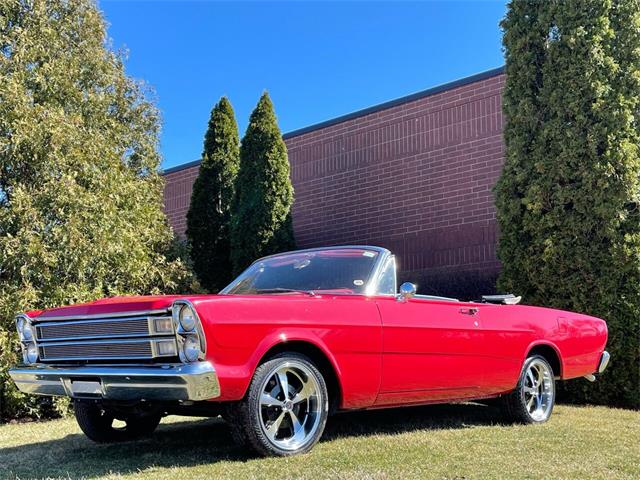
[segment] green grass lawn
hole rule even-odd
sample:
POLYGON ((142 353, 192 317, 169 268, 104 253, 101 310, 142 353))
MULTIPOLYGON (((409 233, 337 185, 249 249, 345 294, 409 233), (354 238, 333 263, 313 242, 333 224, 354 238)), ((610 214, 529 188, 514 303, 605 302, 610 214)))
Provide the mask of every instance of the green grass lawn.
POLYGON ((330 419, 323 439, 309 455, 286 458, 257 458, 233 444, 225 424, 217 419, 170 417, 164 420, 153 437, 142 441, 107 445, 94 444, 84 437, 72 418, 46 422, 0 425, 0 477, 5 478, 117 478, 182 479, 187 478, 234 479, 249 478, 370 479, 393 478, 476 479, 534 478, 538 479, 640 479, 640 412, 599 407, 557 406, 551 420, 545 425, 525 426, 501 424, 498 409, 472 404, 463 404, 341 414, 330 419))

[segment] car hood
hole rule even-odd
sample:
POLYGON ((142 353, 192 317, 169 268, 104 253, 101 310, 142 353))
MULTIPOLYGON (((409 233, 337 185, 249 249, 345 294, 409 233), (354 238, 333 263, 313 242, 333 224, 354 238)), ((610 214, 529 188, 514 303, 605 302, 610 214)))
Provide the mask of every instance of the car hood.
POLYGON ((212 297, 209 295, 151 295, 147 296, 123 296, 106 298, 86 303, 60 307, 50 309, 33 311, 26 313, 32 318, 36 318, 39 320, 44 320, 55 317, 79 317, 89 315, 108 315, 126 312, 138 312, 154 310, 163 310, 169 308, 174 300, 181 298, 185 298, 212 297))

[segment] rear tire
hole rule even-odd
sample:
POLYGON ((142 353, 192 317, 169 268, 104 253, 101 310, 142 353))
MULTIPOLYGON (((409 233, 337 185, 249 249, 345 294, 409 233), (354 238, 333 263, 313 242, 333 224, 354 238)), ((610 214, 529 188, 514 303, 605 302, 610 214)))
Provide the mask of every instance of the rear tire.
POLYGON ((258 453, 265 456, 287 456, 309 452, 319 440, 325 428, 329 407, 327 386, 322 374, 308 357, 295 353, 282 353, 259 366, 256 370, 245 398, 240 402, 231 406, 227 416, 234 440, 239 443, 248 445, 258 453))
POLYGON ((515 390, 503 397, 503 406, 508 419, 517 423, 530 424, 543 423, 547 421, 552 413, 555 402, 555 385, 554 374, 551 366, 545 358, 539 355, 534 355, 527 358, 523 366, 519 380, 515 390))
POLYGON ((126 425, 121 428, 114 427, 113 423, 116 419, 113 413, 103 409, 95 403, 86 401, 74 401, 74 411, 77 422, 84 434, 90 439, 99 443, 107 443, 131 440, 150 435, 155 431, 161 419, 161 415, 157 414, 139 415, 141 414, 132 414, 123 419, 126 425))

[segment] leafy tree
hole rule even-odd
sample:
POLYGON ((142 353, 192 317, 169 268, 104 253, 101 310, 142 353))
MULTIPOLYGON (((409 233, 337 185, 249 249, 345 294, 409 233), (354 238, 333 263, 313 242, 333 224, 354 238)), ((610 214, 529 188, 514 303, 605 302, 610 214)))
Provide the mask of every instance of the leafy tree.
POLYGON ((158 173, 158 114, 142 86, 125 75, 121 56, 108 49, 103 18, 91 0, 0 0, 0 417, 44 414, 39 403, 18 393, 6 373, 7 366, 17 361, 18 346, 13 319, 17 312, 91 300, 105 296, 172 291, 186 284, 188 274, 181 259, 168 257, 172 248, 172 235, 162 210, 162 180, 158 173))
POLYGON ((606 0, 540 2, 512 0, 502 24, 506 57, 506 84, 504 96, 506 163, 496 187, 496 199, 501 235, 498 252, 504 267, 498 284, 502 289, 523 294, 530 303, 564 308, 588 313, 607 319, 609 330, 608 350, 613 354, 610 369, 594 385, 582 380, 565 385, 571 399, 640 407, 640 127, 638 120, 640 101, 640 2, 633 0, 614 2, 606 0))
POLYGON ((204 148, 198 176, 194 183, 190 206, 187 216, 187 229, 186 233, 190 246, 194 269, 202 286, 209 291, 216 291, 224 287, 231 279, 230 241, 229 237, 230 207, 233 198, 234 184, 239 166, 239 142, 237 126, 232 107, 227 98, 223 96, 212 110, 204 142, 204 148))
POLYGON ((289 177, 290 168, 285 144, 279 129, 271 100, 265 91, 261 97, 251 116, 240 150, 240 167, 237 179, 231 227, 232 250, 231 257, 235 274, 239 273, 258 257, 294 248, 294 242, 291 218, 291 206, 293 202, 293 188, 289 177))

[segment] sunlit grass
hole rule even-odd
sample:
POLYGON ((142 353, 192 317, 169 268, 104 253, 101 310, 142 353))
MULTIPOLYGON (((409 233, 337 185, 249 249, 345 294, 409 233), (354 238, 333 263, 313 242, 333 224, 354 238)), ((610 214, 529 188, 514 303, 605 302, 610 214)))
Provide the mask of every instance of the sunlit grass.
POLYGON ((498 410, 478 405, 466 404, 343 414, 330 418, 323 441, 308 455, 286 458, 258 458, 233 444, 226 426, 219 419, 166 418, 152 438, 123 444, 97 445, 84 438, 73 418, 46 422, 0 425, 0 477, 5 478, 131 478, 168 479, 201 478, 220 479, 265 478, 352 479, 356 478, 513 479, 636 479, 640 478, 640 412, 596 407, 557 406, 550 423, 537 426, 520 426, 503 424, 498 410))

